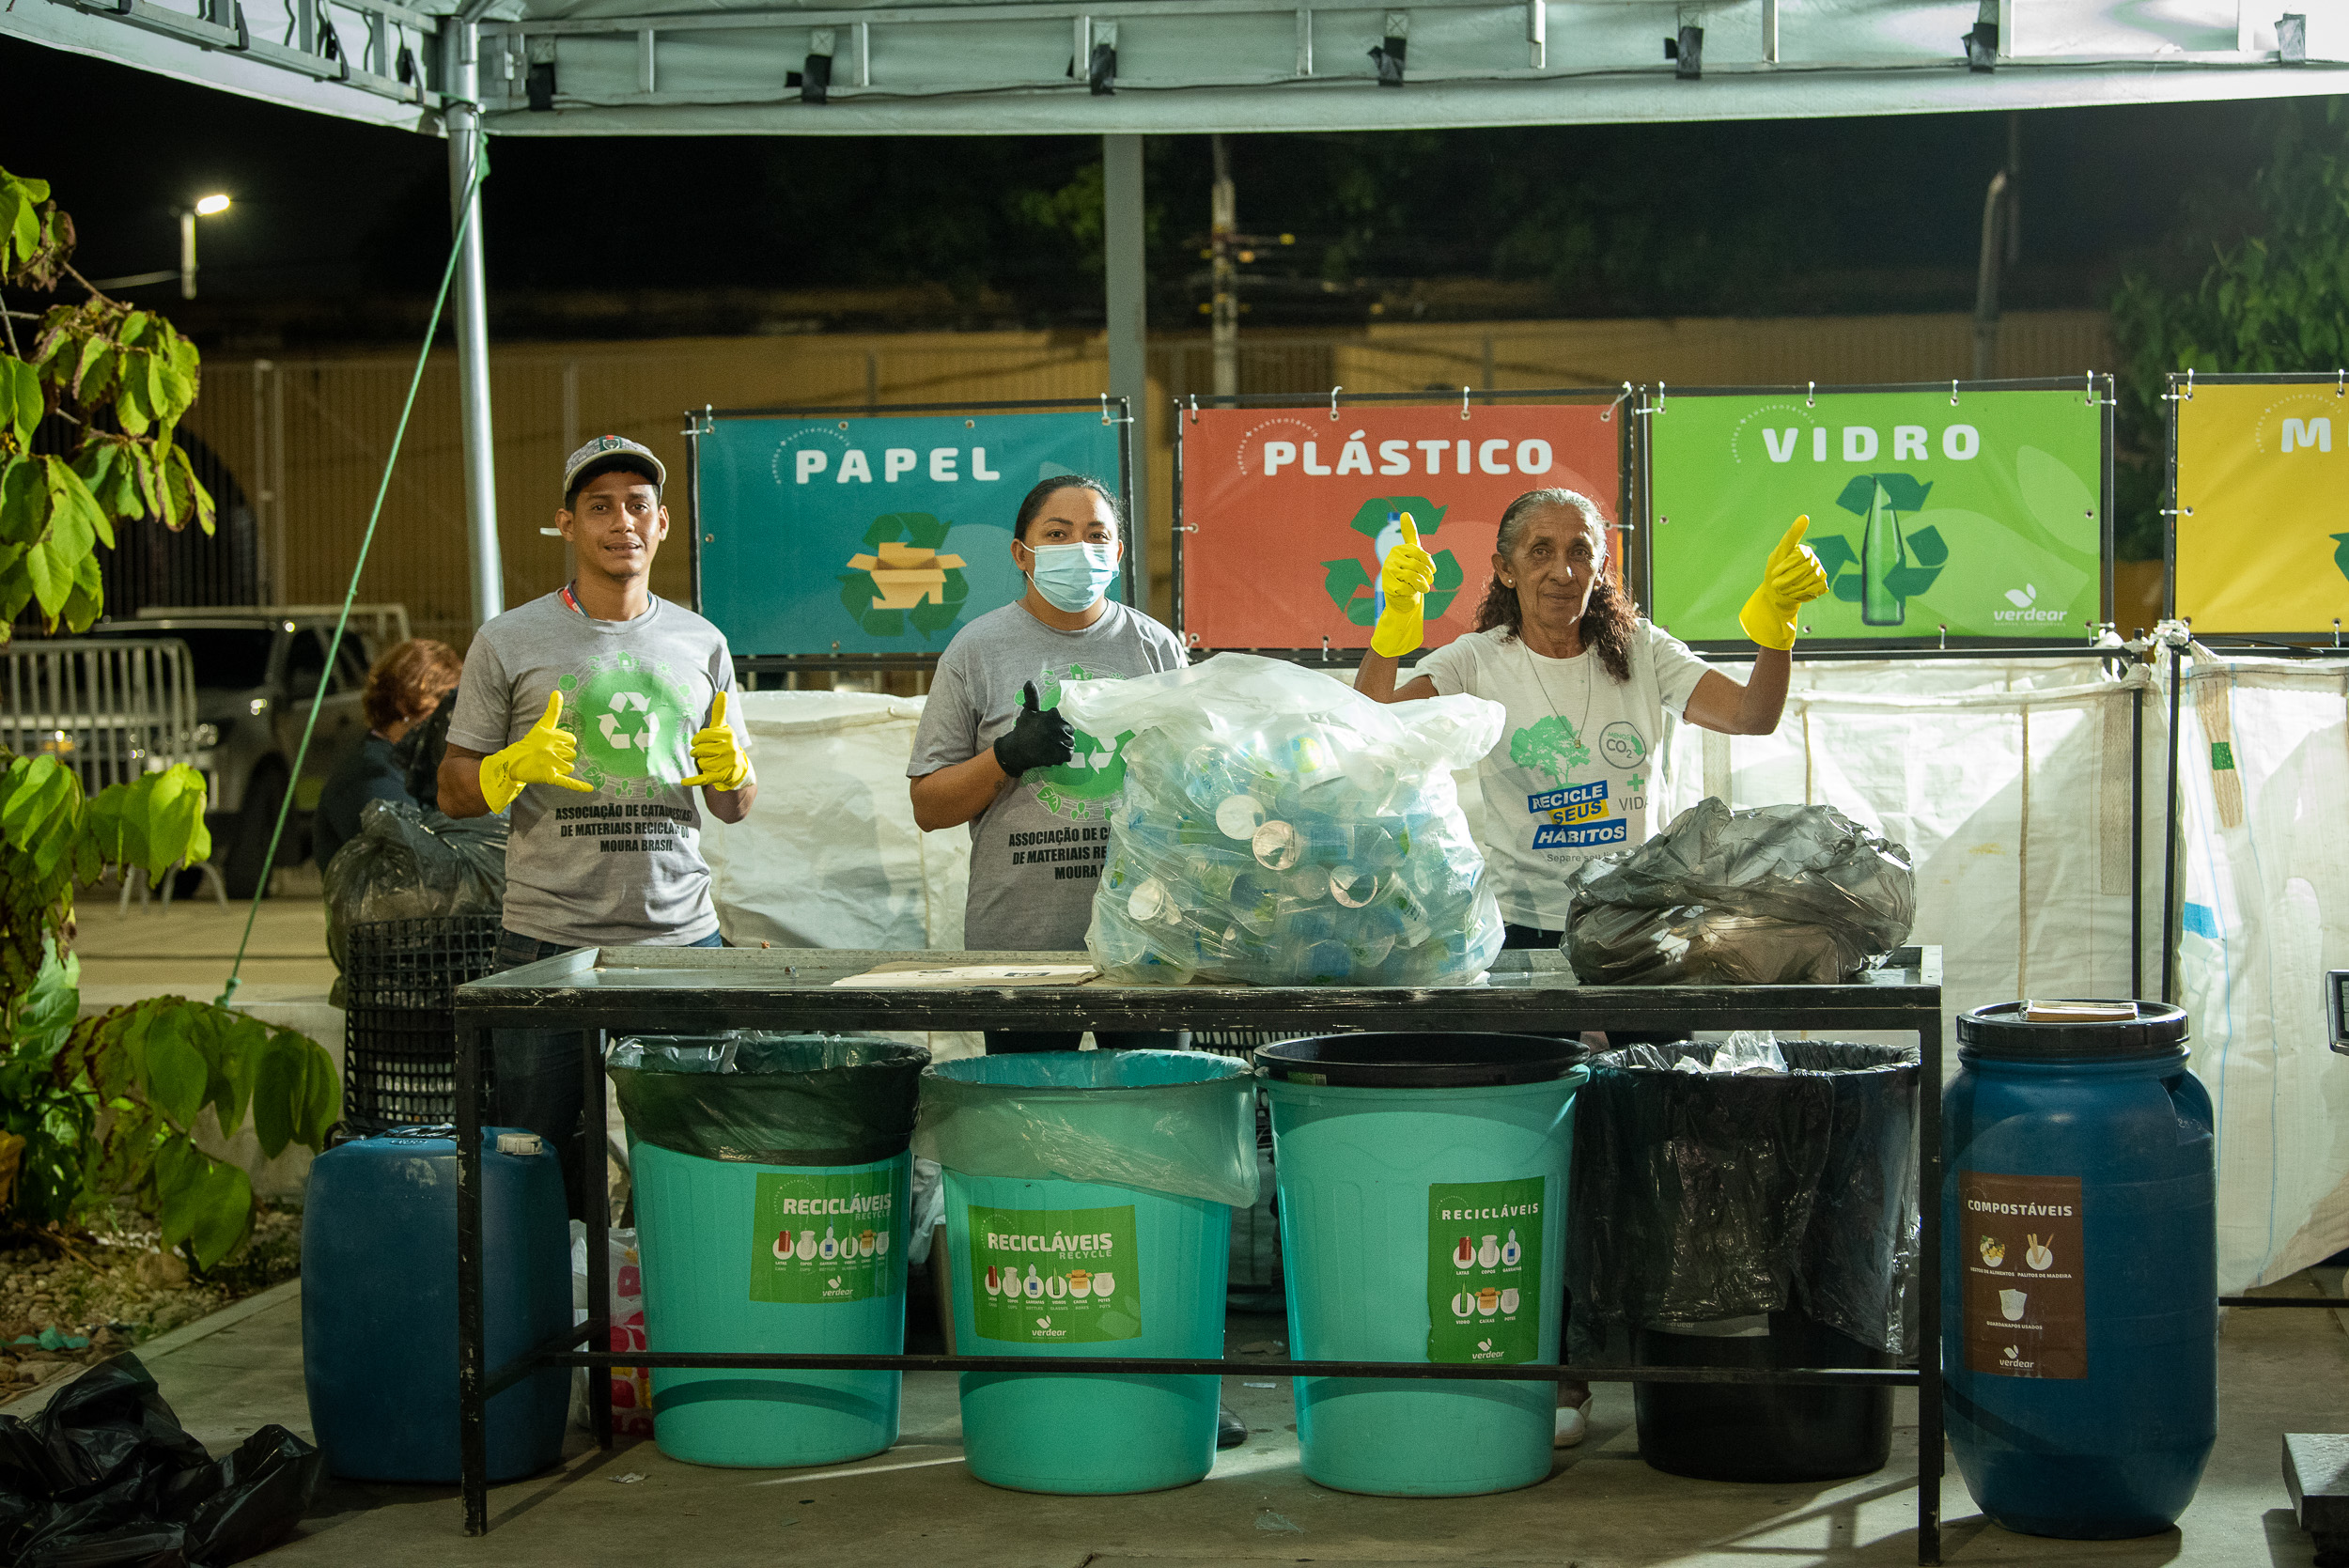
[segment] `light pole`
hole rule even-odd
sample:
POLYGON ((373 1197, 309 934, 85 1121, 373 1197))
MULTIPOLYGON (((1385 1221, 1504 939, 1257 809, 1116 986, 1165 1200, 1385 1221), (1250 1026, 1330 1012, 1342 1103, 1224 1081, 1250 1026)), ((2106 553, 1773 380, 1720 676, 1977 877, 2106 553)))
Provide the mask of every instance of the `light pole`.
POLYGON ((179 227, 180 256, 179 268, 97 281, 93 286, 101 289, 124 288, 168 281, 176 275, 179 281, 181 299, 191 300, 196 297, 196 218, 215 216, 229 210, 232 200, 227 194, 215 193, 198 197, 191 208, 173 208, 179 227))
POLYGON ((229 196, 224 194, 211 194, 199 198, 192 209, 179 209, 180 246, 180 291, 183 301, 196 298, 196 219, 200 216, 213 216, 225 211, 232 205, 229 196))

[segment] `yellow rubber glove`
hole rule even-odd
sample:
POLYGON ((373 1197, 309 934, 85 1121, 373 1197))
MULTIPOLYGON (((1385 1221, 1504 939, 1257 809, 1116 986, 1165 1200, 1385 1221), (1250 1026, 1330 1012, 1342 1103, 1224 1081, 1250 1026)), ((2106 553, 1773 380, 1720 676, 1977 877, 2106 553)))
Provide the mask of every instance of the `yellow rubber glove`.
POLYGON ((1815 553, 1801 542, 1810 521, 1806 515, 1798 516, 1770 553, 1765 567, 1763 582, 1741 609, 1739 620, 1748 636, 1761 647, 1781 651, 1791 650, 1797 639, 1797 617, 1799 606, 1825 594, 1830 584, 1815 553))
POLYGON ((1389 551, 1382 566, 1379 584, 1386 605, 1373 630, 1371 651, 1383 657, 1397 658, 1419 647, 1423 640, 1423 594, 1432 586, 1436 569, 1433 558, 1422 548, 1413 518, 1407 513, 1401 515, 1402 540, 1389 551))
POLYGON ((563 704, 560 691, 551 692, 544 713, 521 740, 482 759, 478 774, 481 792, 492 812, 502 812, 519 796, 526 784, 548 784, 577 792, 592 793, 595 786, 568 775, 576 755, 576 737, 557 726, 563 704))
POLYGON ((739 737, 727 722, 728 692, 717 692, 710 724, 693 736, 690 750, 700 771, 681 782, 688 787, 706 785, 723 792, 739 789, 751 777, 750 761, 739 737))

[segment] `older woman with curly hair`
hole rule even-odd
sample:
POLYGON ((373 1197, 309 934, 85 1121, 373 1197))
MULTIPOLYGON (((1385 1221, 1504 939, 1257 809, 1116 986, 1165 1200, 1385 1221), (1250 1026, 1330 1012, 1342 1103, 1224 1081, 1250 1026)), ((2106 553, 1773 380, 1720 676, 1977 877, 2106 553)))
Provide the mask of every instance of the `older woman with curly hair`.
POLYGON ((448 644, 431 639, 412 639, 394 645, 370 666, 361 703, 370 728, 365 742, 342 756, 324 784, 310 827, 315 862, 323 869, 341 846, 358 834, 362 810, 370 800, 410 800, 404 766, 394 757, 394 748, 412 727, 430 716, 444 695, 456 687, 463 661, 448 644))
MULTIPOLYGON (((1751 675, 1742 684, 1704 665, 1686 645, 1645 620, 1608 569, 1610 529, 1596 504, 1571 489, 1541 489, 1520 495, 1502 513, 1490 582, 1473 630, 1420 660, 1411 679, 1397 688, 1398 660, 1423 641, 1422 598, 1436 570, 1409 524, 1381 567, 1385 604, 1356 689, 1383 703, 1465 692, 1501 703, 1508 712, 1503 737, 1478 767, 1484 808, 1483 852, 1495 882, 1509 948, 1558 947, 1564 933, 1574 872, 1583 861, 1641 844, 1651 833, 1648 801, 1666 709, 1701 727, 1729 734, 1766 734, 1776 729, 1787 692, 1797 608, 1828 585, 1815 556, 1799 541, 1807 520, 1798 520, 1774 549, 1739 619, 1759 647, 1751 675)), ((1588 1386, 1561 1384, 1557 1443, 1577 1444, 1587 1431, 1588 1386)))

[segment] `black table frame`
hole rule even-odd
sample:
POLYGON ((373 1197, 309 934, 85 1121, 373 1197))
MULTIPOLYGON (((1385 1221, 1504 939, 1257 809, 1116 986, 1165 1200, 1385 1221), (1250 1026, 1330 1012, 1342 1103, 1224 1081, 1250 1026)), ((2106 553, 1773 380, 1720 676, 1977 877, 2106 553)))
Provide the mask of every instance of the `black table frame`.
MULTIPOLYGON (((485 1407, 494 1394, 546 1366, 1029 1372, 1039 1364, 1019 1357, 770 1354, 583 1350, 610 1343, 607 1220, 591 1158, 587 1227, 588 1319, 499 1369, 484 1364, 481 1149, 483 1065, 494 1028, 580 1030, 588 1149, 599 1153, 608 1138, 603 1053, 608 1036, 630 1033, 695 1033, 751 1027, 799 1030, 1268 1030, 1307 1034, 1354 1029, 1569 1034, 1594 1030, 1680 1032, 1737 1028, 1913 1032, 1919 1045, 1919 1350, 1917 1369, 1762 1369, 1178 1359, 1111 1357, 1051 1360, 1052 1374, 1183 1374, 1527 1381, 1527 1374, 1590 1381, 1911 1386, 1918 1390, 1918 1561, 1940 1562, 1940 1481, 1944 1468, 1940 1326, 1940 1104, 1943 1018, 1939 948, 1906 948, 1852 985, 1754 987, 1578 986, 1555 953, 1503 953, 1485 985, 1441 988, 1179 986, 836 987, 832 983, 888 962, 992 963, 1086 962, 1084 955, 659 947, 583 949, 474 981, 456 991, 460 1475, 466 1533, 489 1529, 485 1407)), ((612 1445, 609 1378, 589 1379, 591 1428, 599 1446, 612 1445)))

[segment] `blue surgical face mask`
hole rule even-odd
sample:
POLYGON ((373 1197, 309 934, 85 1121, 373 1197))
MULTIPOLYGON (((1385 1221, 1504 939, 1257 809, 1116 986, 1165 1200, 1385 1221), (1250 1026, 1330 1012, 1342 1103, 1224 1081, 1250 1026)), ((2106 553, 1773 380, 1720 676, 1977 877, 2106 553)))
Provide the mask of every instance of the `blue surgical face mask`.
POLYGON ((1066 613, 1081 613, 1101 599, 1119 568, 1116 546, 1093 542, 1032 547, 1031 582, 1048 602, 1066 613))

